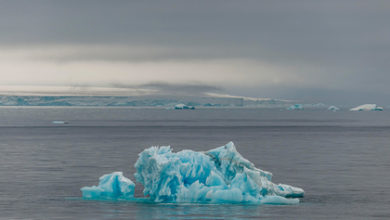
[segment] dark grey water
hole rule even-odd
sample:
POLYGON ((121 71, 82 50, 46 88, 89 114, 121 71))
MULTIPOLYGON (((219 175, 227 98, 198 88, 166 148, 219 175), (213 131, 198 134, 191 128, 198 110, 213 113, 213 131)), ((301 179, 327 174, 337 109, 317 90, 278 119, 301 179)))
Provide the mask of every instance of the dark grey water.
MULTIPOLYGON (((296 112, 248 109, 203 109, 192 111, 180 111, 156 109, 104 108, 0 108, 0 219, 259 219, 390 219, 390 112, 346 112, 306 111, 296 112), (240 153, 258 167, 274 173, 274 181, 302 187, 307 193, 300 204, 291 206, 253 205, 204 205, 144 204, 125 202, 84 201, 80 199, 80 186, 95 185, 102 174, 114 171, 124 171, 125 175, 133 179, 134 167, 138 152, 152 145, 170 145, 177 151, 186 148, 197 150, 205 150, 225 144, 229 141, 234 141, 240 153), (65 120, 70 124, 51 124, 52 120, 65 120)), ((136 185, 136 196, 142 196, 142 186, 136 185)))

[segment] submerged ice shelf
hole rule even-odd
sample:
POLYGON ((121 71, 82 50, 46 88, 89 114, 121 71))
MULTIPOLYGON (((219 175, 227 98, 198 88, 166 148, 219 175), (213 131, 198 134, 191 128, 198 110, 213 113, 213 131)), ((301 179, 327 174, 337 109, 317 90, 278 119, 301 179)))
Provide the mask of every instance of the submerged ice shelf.
MULTIPOLYGON (((253 164, 238 153, 233 143, 231 142, 223 146, 204 152, 198 152, 190 150, 185 150, 174 153, 169 146, 155 147, 151 147, 141 152, 135 166, 137 171, 135 174, 135 180, 144 186, 144 194, 149 201, 159 202, 204 203, 241 203, 264 204, 295 204, 299 202, 298 197, 303 197, 304 193, 303 189, 283 184, 275 184, 271 181, 272 173, 256 168, 253 164)), ((101 176, 99 186, 85 187, 81 188, 84 199, 113 199, 134 200, 134 188, 135 184, 130 180, 123 176, 122 172, 116 172, 101 176)))

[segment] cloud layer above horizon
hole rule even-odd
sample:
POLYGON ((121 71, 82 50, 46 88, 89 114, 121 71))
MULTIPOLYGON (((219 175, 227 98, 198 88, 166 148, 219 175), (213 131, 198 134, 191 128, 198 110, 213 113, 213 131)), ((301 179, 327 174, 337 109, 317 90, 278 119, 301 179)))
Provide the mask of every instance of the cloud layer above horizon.
POLYGON ((292 1, 160 1, 156 2, 136 1, 35 1, 19 0, 15 1, 1 1, 0 6, 0 86, 32 86, 44 88, 48 86, 103 87, 157 87, 167 92, 181 90, 185 93, 198 92, 209 92, 212 88, 234 95, 240 95, 342 103, 375 102, 390 104, 387 98, 390 94, 390 65, 387 60, 390 54, 390 3, 386 1, 345 0, 315 1, 304 0, 292 1))

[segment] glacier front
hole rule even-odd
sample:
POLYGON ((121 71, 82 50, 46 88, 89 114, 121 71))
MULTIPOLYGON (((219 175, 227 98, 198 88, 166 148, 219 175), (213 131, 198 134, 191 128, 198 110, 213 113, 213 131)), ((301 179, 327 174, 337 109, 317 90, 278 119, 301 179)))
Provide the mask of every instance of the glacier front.
MULTIPOLYGON (((233 143, 231 142, 223 146, 204 152, 198 152, 190 150, 183 150, 176 153, 168 146, 156 147, 151 147, 141 152, 135 166, 136 170, 135 179, 144 186, 144 195, 151 201, 156 202, 173 203, 177 202, 184 203, 240 203, 263 204, 295 204, 299 202, 298 197, 303 197, 304 193, 303 189, 283 184, 275 184, 271 181, 272 173, 256 168, 253 164, 238 153, 233 143)), ((88 187, 82 188, 83 194, 83 198, 92 199, 100 199, 101 194, 100 189, 106 188, 111 189, 111 187, 99 187, 99 193, 89 193, 88 187)), ((133 199, 134 195, 118 193, 123 199, 133 199), (125 194, 128 198, 123 198, 125 194)), ((112 184, 119 184, 114 181, 112 184)))

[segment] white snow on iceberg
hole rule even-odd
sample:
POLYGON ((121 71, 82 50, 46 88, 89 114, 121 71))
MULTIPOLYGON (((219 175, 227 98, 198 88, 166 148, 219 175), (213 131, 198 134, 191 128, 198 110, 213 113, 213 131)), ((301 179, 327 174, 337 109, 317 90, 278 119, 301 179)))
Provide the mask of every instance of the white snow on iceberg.
POLYGON ((103 175, 99 179, 99 185, 97 186, 85 187, 81 188, 83 198, 88 199, 128 199, 134 197, 134 192, 135 184, 129 179, 123 176, 123 172, 115 172, 103 175))
POLYGON ((350 109, 350 111, 382 111, 384 110, 383 107, 380 107, 375 104, 363 104, 365 105, 361 105, 350 109))
MULTIPOLYGON (((275 184, 271 182, 272 174, 266 171, 261 170, 255 167, 253 163, 242 157, 236 150, 235 145, 231 142, 226 145, 206 152, 198 152, 190 150, 185 150, 174 153, 169 146, 155 147, 151 147, 141 152, 135 166, 137 171, 135 175, 136 180, 144 186, 144 194, 150 201, 157 202, 205 203, 241 203, 264 204, 295 204, 299 202, 299 199, 293 197, 303 197, 304 191, 300 188, 282 184, 275 184)), ((85 194, 83 189, 90 189, 87 187, 82 188, 83 197, 90 194, 85 194)), ((99 193, 94 193, 95 198, 99 199, 99 193)), ((129 199, 134 197, 129 195, 129 199)))

